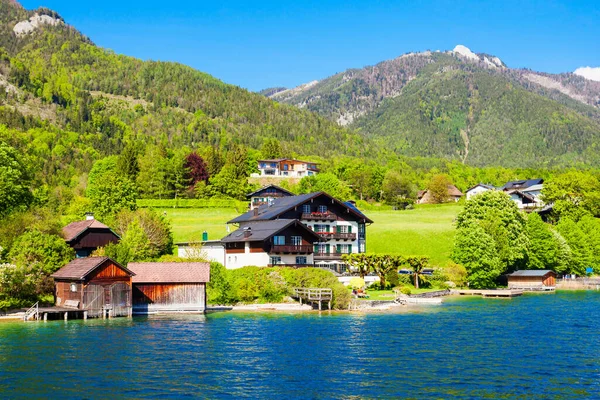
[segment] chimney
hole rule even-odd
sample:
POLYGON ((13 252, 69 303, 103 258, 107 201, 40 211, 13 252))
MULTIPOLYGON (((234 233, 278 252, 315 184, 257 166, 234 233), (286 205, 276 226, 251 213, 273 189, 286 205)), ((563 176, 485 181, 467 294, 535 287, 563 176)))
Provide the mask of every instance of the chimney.
POLYGON ((250 237, 252 233, 251 228, 252 227, 245 227, 244 230, 244 238, 246 238, 250 237))
POLYGON ((256 206, 253 210, 253 216, 257 217, 259 214, 258 206, 257 208, 256 206))
POLYGON ((90 212, 88 212, 85 214, 86 220, 94 220, 95 218, 94 219, 94 214, 90 212))

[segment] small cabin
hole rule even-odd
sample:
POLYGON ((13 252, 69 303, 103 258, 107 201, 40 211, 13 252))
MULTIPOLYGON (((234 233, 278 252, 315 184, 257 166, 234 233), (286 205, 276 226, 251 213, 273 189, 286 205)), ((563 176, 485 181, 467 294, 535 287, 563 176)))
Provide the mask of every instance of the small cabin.
POLYGON ((511 289, 538 290, 554 290, 556 283, 556 272, 549 270, 520 270, 508 275, 508 288, 511 289))
POLYGON ((50 276, 54 277, 55 287, 55 305, 59 307, 72 308, 76 310, 87 311, 89 317, 118 316, 131 316, 132 308, 132 277, 134 273, 108 257, 88 257, 75 259, 50 276))
MULTIPOLYGON (((451 201, 458 202, 463 195, 461 191, 457 187, 453 185, 447 185, 447 201, 451 201)), ((429 190, 423 190, 418 192, 417 199, 417 204, 430 204, 434 202, 433 198, 429 190)))
POLYGON ((250 201, 250 209, 252 210, 266 204, 270 204, 274 200, 278 198, 294 196, 294 194, 287 190, 275 185, 268 185, 254 192, 247 194, 246 196, 250 201))
POLYGON ((111 243, 116 243, 120 241, 120 237, 107 226, 96 220, 92 214, 87 214, 86 220, 73 222, 62 229, 63 237, 69 246, 74 249, 78 258, 87 257, 99 247, 103 247, 111 243))
POLYGON ((127 266, 134 272, 133 283, 133 313, 138 314, 149 314, 171 312, 206 312, 206 286, 210 279, 210 263, 206 262, 134 262, 127 266))

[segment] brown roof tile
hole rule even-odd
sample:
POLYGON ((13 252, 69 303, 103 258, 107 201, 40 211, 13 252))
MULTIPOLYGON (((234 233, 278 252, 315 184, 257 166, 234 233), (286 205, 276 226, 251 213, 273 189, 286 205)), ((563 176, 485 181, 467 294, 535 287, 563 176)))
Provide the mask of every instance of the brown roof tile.
POLYGON ((85 277, 105 262, 109 260, 117 265, 127 272, 133 275, 131 271, 112 260, 108 257, 87 257, 85 258, 77 258, 64 266, 53 274, 51 275, 53 278, 64 279, 84 280, 85 277))
POLYGON ((210 263, 206 262, 137 262, 128 264, 128 268, 136 274, 132 279, 132 283, 205 283, 210 281, 210 263))
POLYGON ((109 227, 94 219, 88 220, 78 221, 71 223, 63 228, 62 231, 64 239, 68 242, 73 240, 88 228, 99 228, 110 229, 109 227))

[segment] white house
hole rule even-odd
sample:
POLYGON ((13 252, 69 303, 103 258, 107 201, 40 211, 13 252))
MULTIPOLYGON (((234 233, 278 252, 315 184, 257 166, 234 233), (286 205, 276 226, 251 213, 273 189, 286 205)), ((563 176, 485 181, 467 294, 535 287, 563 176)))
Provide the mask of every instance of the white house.
POLYGON ((466 199, 469 200, 474 196, 481 193, 491 190, 496 190, 496 188, 492 185, 479 183, 466 191, 466 199))
POLYGON ((319 171, 317 163, 292 159, 282 158, 283 159, 262 160, 258 160, 258 167, 261 177, 300 178, 308 176, 316 175, 319 171))

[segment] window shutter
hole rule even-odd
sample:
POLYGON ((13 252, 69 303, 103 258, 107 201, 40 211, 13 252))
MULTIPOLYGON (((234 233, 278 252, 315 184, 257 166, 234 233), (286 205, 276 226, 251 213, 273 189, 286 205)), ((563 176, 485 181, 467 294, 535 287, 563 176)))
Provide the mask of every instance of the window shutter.
POLYGON ((338 253, 342 253, 342 246, 341 244, 337 244, 336 247, 336 252, 338 253))
POLYGON ((331 225, 330 227, 330 225, 326 225, 326 232, 330 232, 331 225))
POLYGON ((337 225, 339 226, 336 226, 336 231, 337 233, 341 233, 341 226, 337 225))
POLYGON ((326 244, 326 253, 330 253, 330 244, 326 244))
POLYGON ((348 227, 348 233, 352 233, 352 227, 350 224, 348 227))
POLYGON ((319 247, 318 245, 314 245, 314 253, 318 253, 319 251, 319 247))

